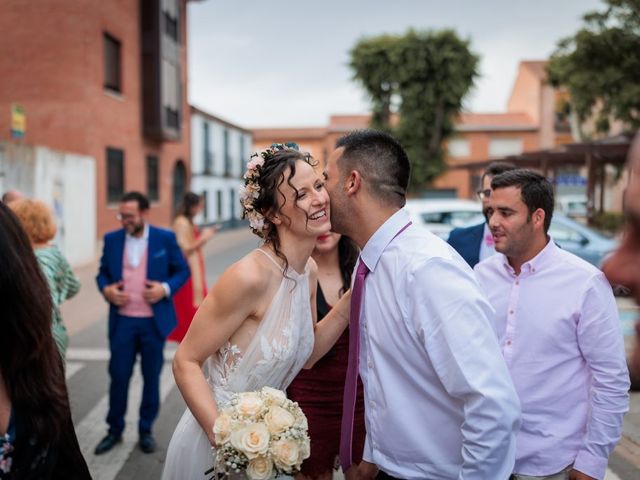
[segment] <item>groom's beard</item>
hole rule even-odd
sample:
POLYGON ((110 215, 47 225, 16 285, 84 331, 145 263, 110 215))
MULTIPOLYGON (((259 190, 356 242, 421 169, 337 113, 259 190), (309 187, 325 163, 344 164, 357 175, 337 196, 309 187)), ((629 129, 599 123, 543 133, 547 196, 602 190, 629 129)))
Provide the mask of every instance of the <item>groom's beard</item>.
POLYGON ((338 233, 349 236, 349 228, 350 224, 346 213, 347 207, 346 209, 345 203, 341 202, 337 199, 333 200, 330 196, 330 215, 331 231, 338 233))

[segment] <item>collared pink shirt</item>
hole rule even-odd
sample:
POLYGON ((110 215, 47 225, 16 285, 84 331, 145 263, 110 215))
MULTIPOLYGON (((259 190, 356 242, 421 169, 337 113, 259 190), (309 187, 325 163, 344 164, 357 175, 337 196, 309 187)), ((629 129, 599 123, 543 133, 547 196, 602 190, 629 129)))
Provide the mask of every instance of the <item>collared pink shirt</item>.
POLYGON ((524 475, 541 476, 553 474, 572 464, 578 470, 597 479, 604 478, 609 455, 620 438, 624 413, 628 410, 629 378, 618 314, 611 288, 601 271, 572 254, 557 247, 553 241, 549 241, 545 248, 534 258, 523 265, 518 276, 503 254, 497 254, 476 265, 475 270, 480 283, 496 311, 495 328, 505 360, 521 402, 522 422, 516 441, 516 459, 514 472, 524 475))

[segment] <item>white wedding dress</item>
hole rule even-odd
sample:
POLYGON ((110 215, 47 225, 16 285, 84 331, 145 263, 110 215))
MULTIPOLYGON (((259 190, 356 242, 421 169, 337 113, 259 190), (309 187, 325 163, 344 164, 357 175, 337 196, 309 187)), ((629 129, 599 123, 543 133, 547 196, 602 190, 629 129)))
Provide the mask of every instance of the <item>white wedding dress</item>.
MULTIPOLYGON (((253 337, 243 349, 228 343, 207 361, 209 375, 208 381, 214 393, 217 405, 221 407, 226 406, 232 393, 258 390, 265 386, 283 390, 288 386, 304 365, 312 352, 314 341, 314 332, 310 301, 308 267, 300 275, 290 267, 253 337)), ((213 466, 214 460, 211 445, 206 435, 188 408, 176 427, 168 448, 162 480, 205 480, 211 476, 204 473, 213 466)), ((278 266, 274 259, 262 250, 257 250, 263 253, 278 266)), ((246 478, 242 475, 235 478, 246 478)))

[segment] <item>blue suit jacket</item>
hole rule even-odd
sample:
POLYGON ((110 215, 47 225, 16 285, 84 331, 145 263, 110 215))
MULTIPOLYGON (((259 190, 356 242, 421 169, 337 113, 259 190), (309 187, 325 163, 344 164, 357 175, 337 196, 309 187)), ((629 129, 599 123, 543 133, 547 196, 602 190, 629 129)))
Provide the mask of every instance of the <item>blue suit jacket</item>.
MULTIPOLYGON (((167 283, 173 296, 190 276, 190 270, 179 247, 174 233, 168 230, 149 226, 147 273, 147 279, 167 283)), ((96 279, 100 293, 108 285, 122 280, 123 258, 126 232, 124 228, 105 234, 102 255, 98 274, 96 279)), ((164 338, 174 329, 177 323, 173 302, 171 298, 165 298, 152 305, 156 327, 164 338)), ((119 308, 111 303, 109 314, 109 335, 111 335, 119 308)))
POLYGON ((483 237, 485 223, 480 223, 482 224, 464 228, 457 228, 451 231, 447 241, 464 259, 472 268, 479 262, 479 256, 481 244, 483 237))

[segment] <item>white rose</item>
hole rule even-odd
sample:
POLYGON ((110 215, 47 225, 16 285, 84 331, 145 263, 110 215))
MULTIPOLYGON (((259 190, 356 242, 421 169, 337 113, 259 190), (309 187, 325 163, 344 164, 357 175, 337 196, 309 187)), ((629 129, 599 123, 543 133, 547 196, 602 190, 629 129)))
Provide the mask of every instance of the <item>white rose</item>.
POLYGON ((266 426, 261 423, 252 423, 236 431, 231 434, 231 443, 234 448, 242 452, 250 459, 256 458, 259 455, 264 454, 268 451, 270 435, 266 426))
POLYGON ((296 413, 295 418, 295 426, 302 429, 306 431, 308 430, 308 422, 306 417, 300 408, 296 413))
POLYGON ((271 434, 277 434, 283 432, 294 425, 295 419, 291 413, 281 407, 273 406, 267 413, 264 418, 264 420, 271 434))
POLYGON ((232 419, 229 414, 225 412, 221 412, 214 423, 213 432, 215 436, 215 441, 217 445, 221 445, 225 443, 229 440, 231 432, 232 424, 232 419))
POLYGON ((301 465, 304 460, 310 457, 310 440, 307 436, 301 443, 300 445, 298 459, 296 466, 299 470, 301 465))
POLYGON ((289 473, 294 466, 298 463, 299 451, 299 447, 296 441, 289 439, 281 439, 272 443, 271 452, 276 466, 285 472, 289 473))
POLYGON ((251 480, 266 480, 272 477, 273 471, 273 464, 271 460, 264 456, 259 456, 249 461, 246 471, 247 477, 251 480))
POLYGON ((282 406, 287 400, 286 394, 282 391, 269 387, 263 387, 262 393, 267 402, 276 405, 282 406))
POLYGON ((260 414, 264 407, 264 403, 260 395, 254 392, 245 392, 238 395, 238 402, 235 407, 237 413, 242 416, 249 417, 254 417, 260 414))

